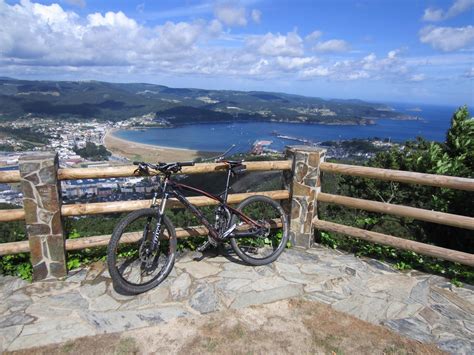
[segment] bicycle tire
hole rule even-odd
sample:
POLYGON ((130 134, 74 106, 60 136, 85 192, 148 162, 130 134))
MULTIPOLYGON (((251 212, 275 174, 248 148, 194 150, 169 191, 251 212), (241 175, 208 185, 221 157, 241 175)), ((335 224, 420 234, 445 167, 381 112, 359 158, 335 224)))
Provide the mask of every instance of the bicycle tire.
MULTIPOLYGON (((282 207, 275 201, 265 196, 258 195, 256 196, 251 196, 240 203, 236 209, 244 213, 245 208, 255 203, 260 203, 265 204, 273 208, 277 215, 281 220, 281 238, 277 247, 268 255, 262 258, 251 257, 240 244, 239 246, 239 238, 230 237, 231 246, 235 252, 242 260, 251 265, 258 266, 268 264, 276 260, 286 247, 289 239, 289 232, 288 219, 282 207)), ((236 224, 240 221, 236 214, 233 215, 231 225, 236 224)))
POLYGON ((109 273, 113 281, 114 286, 117 290, 126 292, 132 294, 137 294, 145 292, 159 285, 170 273, 174 265, 176 254, 176 246, 177 242, 175 229, 168 217, 162 215, 162 232, 166 229, 169 235, 168 241, 168 247, 164 246, 168 251, 165 264, 160 270, 157 276, 143 284, 138 284, 130 282, 122 276, 117 266, 120 259, 117 254, 121 239, 128 226, 135 222, 141 218, 157 218, 160 212, 155 209, 150 208, 135 211, 125 216, 117 225, 114 230, 107 249, 107 261, 109 273))

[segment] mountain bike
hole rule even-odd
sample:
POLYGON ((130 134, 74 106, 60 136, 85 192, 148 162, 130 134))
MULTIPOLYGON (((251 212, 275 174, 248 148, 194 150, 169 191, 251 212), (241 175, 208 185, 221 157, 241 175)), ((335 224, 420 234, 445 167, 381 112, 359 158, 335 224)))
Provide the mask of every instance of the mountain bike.
POLYGON ((221 157, 219 161, 224 164, 227 172, 227 178, 224 192, 218 196, 181 183, 173 179, 172 175, 180 172, 182 167, 193 166, 195 162, 180 162, 151 164, 143 162, 133 162, 138 166, 136 173, 143 176, 160 173, 164 178, 159 178, 159 189, 154 193, 150 208, 137 210, 125 216, 115 227, 107 251, 107 260, 109 272, 116 287, 129 293, 137 294, 148 291, 163 282, 171 271, 175 262, 177 245, 177 233, 170 219, 164 212, 171 197, 176 200, 196 217, 208 231, 208 240, 196 250, 201 253, 208 248, 230 242, 232 249, 245 263, 256 266, 268 264, 276 260, 288 243, 288 218, 279 203, 263 195, 255 195, 247 198, 235 207, 227 203, 231 177, 245 172, 246 167, 241 160, 226 160, 221 157), (204 213, 191 203, 183 193, 185 190, 210 198, 218 203, 210 219, 204 213))

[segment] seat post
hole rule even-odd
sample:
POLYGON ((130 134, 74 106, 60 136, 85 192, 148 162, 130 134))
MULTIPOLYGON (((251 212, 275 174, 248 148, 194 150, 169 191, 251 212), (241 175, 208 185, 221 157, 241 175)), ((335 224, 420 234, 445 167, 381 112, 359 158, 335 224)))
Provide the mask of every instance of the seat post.
POLYGON ((224 203, 227 203, 228 193, 230 181, 231 173, 231 169, 229 166, 228 171, 226 185, 225 189, 224 198, 223 197, 224 203))

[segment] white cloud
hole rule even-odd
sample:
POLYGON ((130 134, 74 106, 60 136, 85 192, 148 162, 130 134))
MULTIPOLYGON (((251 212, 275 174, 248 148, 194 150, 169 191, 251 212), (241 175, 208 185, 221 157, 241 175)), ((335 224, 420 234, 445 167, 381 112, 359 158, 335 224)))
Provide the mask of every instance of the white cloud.
POLYGON ((295 32, 290 32, 285 35, 269 33, 262 36, 251 36, 246 41, 249 48, 253 48, 260 54, 270 56, 291 56, 297 57, 303 55, 303 42, 300 36, 295 32))
POLYGON ((469 10, 470 8, 474 6, 474 0, 456 0, 454 3, 448 10, 445 17, 448 18, 454 17, 464 12, 469 10))
POLYGON ((423 74, 414 74, 410 76, 409 81, 416 82, 420 82, 425 80, 426 78, 427 77, 423 74))
POLYGON ((324 42, 318 42, 313 48, 314 51, 319 52, 345 52, 349 50, 349 46, 347 42, 343 40, 336 39, 332 39, 324 42))
POLYGON ((251 12, 251 17, 254 23, 255 23, 259 24, 261 21, 261 15, 262 15, 261 11, 257 9, 253 9, 251 12))
MULTIPOLYGON (((321 51, 347 50, 348 44, 341 40, 321 41, 321 31, 315 31, 302 39, 296 30, 285 34, 271 33, 260 35, 250 35, 240 32, 223 31, 224 24, 218 19, 175 22, 162 22, 152 26, 145 25, 121 12, 91 13, 81 16, 73 11, 67 11, 58 4, 44 5, 24 0, 18 4, 10 5, 0 0, 0 66, 4 74, 20 73, 39 76, 52 75, 73 78, 110 78, 116 81, 120 72, 123 78, 148 78, 152 81, 167 75, 171 77, 202 76, 261 80, 265 79, 292 80, 375 80, 384 79, 408 81, 421 71, 433 78, 438 68, 451 66, 449 70, 459 76, 472 66, 472 59, 468 58, 470 53, 441 54, 428 60, 434 64, 423 64, 429 59, 421 58, 403 58, 397 48, 384 55, 372 53, 363 56, 355 53, 347 54, 343 60, 327 55, 318 57, 310 55, 310 46, 318 46, 321 51)), ((427 41, 434 41, 431 29, 425 35, 427 41)))
POLYGON ((370 74, 367 72, 363 70, 357 70, 359 71, 354 71, 348 74, 347 77, 348 80, 356 80, 368 78, 370 77, 370 74))
POLYGON ((398 55, 400 52, 400 50, 398 49, 394 50, 392 50, 388 52, 387 57, 390 59, 395 59, 398 55))
POLYGON ((464 48, 472 42, 474 41, 474 27, 470 25, 465 27, 445 27, 427 26, 420 30, 419 35, 421 43, 430 44, 433 48, 445 51, 452 51, 464 48))
POLYGON ((104 26, 114 28, 122 28, 132 30, 137 29, 138 26, 135 20, 129 18, 122 12, 120 11, 116 13, 112 12, 107 12, 104 17, 101 13, 95 13, 87 16, 88 21, 90 27, 95 27, 104 26))
POLYGON ((314 31, 305 37, 305 40, 309 42, 314 41, 318 39, 322 36, 322 32, 317 30, 315 31, 314 31))
POLYGON ((403 79, 401 78, 406 77, 409 72, 405 62, 398 57, 399 53, 399 50, 393 50, 388 52, 386 57, 378 58, 373 52, 359 60, 349 60, 339 61, 333 64, 332 73, 333 73, 332 78, 336 80, 352 80, 367 79, 378 80, 384 78, 403 79))
POLYGON ((426 10, 425 8, 424 14, 422 19, 425 21, 435 22, 440 21, 443 19, 444 15, 443 10, 439 9, 431 8, 427 8, 426 10))
POLYGON ((469 78, 474 78, 474 67, 471 68, 464 73, 464 77, 469 78))
POLYGON ((246 26, 247 24, 246 11, 244 7, 235 4, 228 2, 230 3, 221 3, 217 4, 214 11, 216 18, 226 25, 229 26, 246 26))
POLYGON ((325 77, 330 75, 331 73, 330 69, 327 67, 319 65, 319 66, 314 67, 302 70, 300 74, 300 78, 303 79, 309 79, 317 77, 325 77))
POLYGON ((16 5, 9 5, 0 0, 0 21, 2 28, 0 32, 0 57, 3 61, 19 63, 26 65, 100 66, 107 65, 120 65, 148 63, 152 65, 161 60, 179 57, 183 59, 191 56, 198 42, 218 35, 223 28, 217 20, 208 23, 202 20, 191 22, 167 22, 154 28, 142 26, 121 12, 93 13, 81 19, 76 13, 63 10, 58 4, 42 5, 25 0, 16 5), (20 31, 18 27, 18 22, 23 25, 20 31))
POLYGON ((220 21, 215 19, 208 24, 208 29, 211 35, 219 35, 222 31, 223 27, 220 21))
POLYGON ((318 63, 320 61, 315 57, 282 57, 280 56, 276 58, 276 60, 277 64, 283 69, 287 71, 291 71, 304 68, 318 63))
POLYGON ((474 0, 455 0, 451 7, 446 11, 441 9, 433 8, 429 8, 425 9, 424 14, 422 18, 425 21, 436 22, 444 20, 455 17, 466 11, 470 10, 471 7, 474 7, 474 0))

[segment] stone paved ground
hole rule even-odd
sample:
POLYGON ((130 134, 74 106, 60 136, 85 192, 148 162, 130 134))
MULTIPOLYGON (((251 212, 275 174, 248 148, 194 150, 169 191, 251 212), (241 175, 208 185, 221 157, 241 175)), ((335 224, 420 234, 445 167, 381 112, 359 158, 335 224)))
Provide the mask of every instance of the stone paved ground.
POLYGON ((276 262, 269 266, 253 267, 240 264, 230 256, 207 257, 200 261, 195 261, 187 254, 179 258, 172 273, 164 283, 150 292, 137 296, 126 296, 115 293, 104 265, 100 263, 76 271, 64 282, 39 282, 32 285, 13 277, 0 277, 0 351, 13 350, 67 341, 75 338, 157 325, 175 318, 207 313, 228 308, 237 309, 284 299, 299 297, 329 304, 334 308, 375 324, 382 324, 397 332, 419 341, 436 343, 439 348, 454 353, 472 353, 474 348, 474 289, 468 286, 457 288, 441 277, 414 272, 403 274, 378 261, 361 259, 332 250, 318 247, 307 251, 286 250, 276 262))

